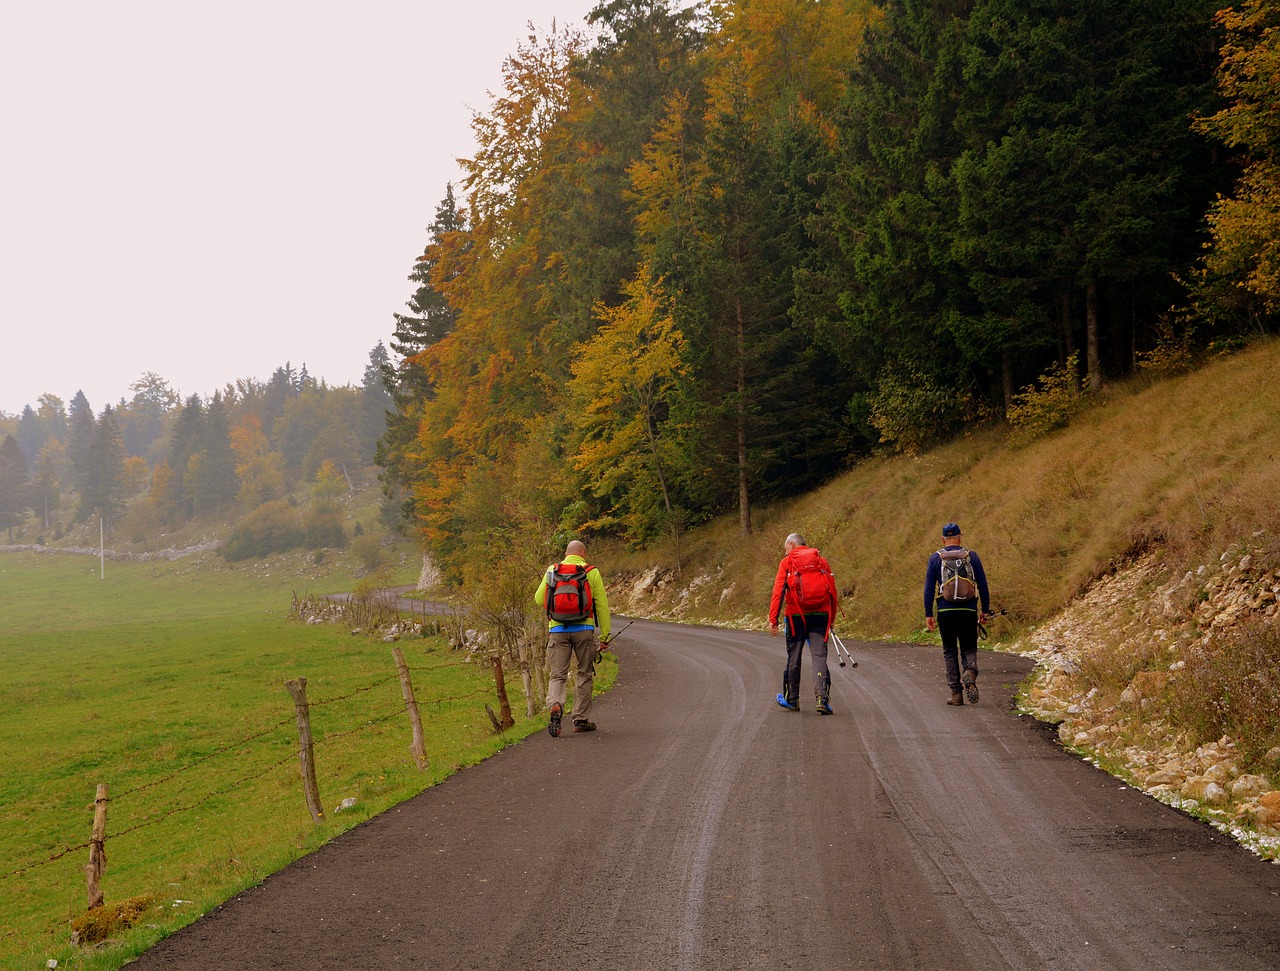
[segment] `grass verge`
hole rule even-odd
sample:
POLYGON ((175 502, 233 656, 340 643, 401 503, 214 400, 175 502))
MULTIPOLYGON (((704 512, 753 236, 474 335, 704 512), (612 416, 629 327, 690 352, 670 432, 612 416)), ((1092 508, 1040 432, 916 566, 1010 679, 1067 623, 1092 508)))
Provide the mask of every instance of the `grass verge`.
MULTIPOLYGON (((246 571, 174 569, 172 564, 111 563, 101 580, 96 561, 74 556, 0 554, 0 579, 5 589, 0 628, 0 810, 0 953, 0 969, 32 968, 56 958, 61 966, 110 971, 174 930, 358 823, 539 729, 546 720, 525 718, 519 678, 507 678, 516 726, 496 736, 483 705, 496 705, 490 665, 468 663, 436 637, 401 640, 424 721, 430 769, 419 771, 409 754, 410 729, 389 645, 332 625, 305 625, 287 618, 291 591, 246 571), (70 944, 70 923, 84 912, 95 786, 110 786, 104 888, 107 904, 147 899, 135 924, 104 943, 77 947, 70 944), (324 821, 313 824, 301 788, 295 711, 283 682, 306 676, 324 821)), ((611 659, 600 668, 599 690, 607 688, 617 670, 611 659)), ((312 582, 337 590, 350 581, 333 577, 312 582)))

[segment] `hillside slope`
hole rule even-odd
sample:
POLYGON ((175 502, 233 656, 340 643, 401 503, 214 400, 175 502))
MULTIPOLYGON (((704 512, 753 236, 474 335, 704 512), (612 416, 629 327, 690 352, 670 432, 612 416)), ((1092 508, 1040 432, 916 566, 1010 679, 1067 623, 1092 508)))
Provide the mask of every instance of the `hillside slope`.
POLYGON ((986 429, 920 456, 891 456, 865 462, 812 494, 756 511, 753 536, 740 537, 735 518, 718 521, 681 538, 681 545, 610 556, 618 610, 644 616, 761 629, 784 535, 797 530, 830 558, 843 594, 839 629, 848 637, 938 643, 923 627, 923 567, 944 522, 958 521, 986 564, 995 607, 1007 612, 990 623, 995 646, 1035 655, 1043 662, 1024 699, 1027 709, 1060 725, 1063 740, 1158 796, 1229 827, 1247 827, 1250 844, 1272 857, 1280 820, 1280 687, 1280 542, 1280 401, 1270 390, 1280 366, 1280 343, 1271 341, 1172 379, 1138 379, 1103 391, 1062 430, 1024 445, 1011 440, 1007 429, 986 429))

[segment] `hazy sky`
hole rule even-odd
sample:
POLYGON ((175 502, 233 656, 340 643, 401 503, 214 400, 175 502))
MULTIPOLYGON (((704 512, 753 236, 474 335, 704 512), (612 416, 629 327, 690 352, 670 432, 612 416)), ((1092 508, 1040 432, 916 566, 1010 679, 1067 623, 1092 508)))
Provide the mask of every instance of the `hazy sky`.
POLYGON ((239 377, 265 379, 287 362, 335 385, 360 382, 370 351, 380 339, 389 346, 394 321, 414 289, 406 279, 448 182, 460 178, 453 159, 472 155, 471 109, 486 110, 501 81, 501 63, 528 33, 526 23, 579 25, 598 0, 317 0, 231 0, 200 4, 184 0, 67 0, 6 4, 0 18, 0 411, 15 414, 47 392, 67 402, 83 389, 95 413, 131 395, 130 384, 154 371, 182 395, 208 395, 239 377))

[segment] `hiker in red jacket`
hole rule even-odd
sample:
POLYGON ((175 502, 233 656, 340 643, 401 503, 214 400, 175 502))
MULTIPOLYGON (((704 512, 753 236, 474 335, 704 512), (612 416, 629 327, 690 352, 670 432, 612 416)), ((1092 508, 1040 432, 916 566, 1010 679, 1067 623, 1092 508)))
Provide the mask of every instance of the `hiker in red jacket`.
POLYGON ((777 704, 790 711, 798 711, 803 645, 808 644, 813 665, 817 713, 826 715, 833 714, 829 701, 830 677, 827 662, 827 640, 834 623, 837 605, 837 593, 829 564, 816 549, 808 547, 800 534, 792 533, 785 540, 785 554, 780 562, 772 593, 769 617, 771 635, 777 636, 780 618, 785 616, 787 659, 784 671, 783 691, 776 695, 777 704))

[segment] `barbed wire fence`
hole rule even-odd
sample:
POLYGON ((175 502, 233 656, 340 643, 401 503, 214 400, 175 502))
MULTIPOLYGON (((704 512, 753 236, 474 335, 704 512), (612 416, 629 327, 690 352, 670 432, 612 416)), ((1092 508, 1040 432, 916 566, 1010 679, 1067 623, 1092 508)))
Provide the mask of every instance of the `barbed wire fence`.
MULTIPOLYGON (((394 599, 362 598, 299 597, 293 594, 289 613, 305 623, 340 622, 359 632, 383 632, 383 640, 391 645, 394 673, 334 696, 308 701, 305 695, 306 677, 299 677, 284 683, 294 703, 292 713, 249 734, 218 743, 214 749, 175 768, 164 775, 110 795, 109 782, 96 784, 93 827, 87 840, 63 842, 31 855, 27 861, 0 873, 0 893, 4 882, 43 868, 78 852, 89 850, 89 863, 85 866, 87 910, 102 906, 107 845, 198 809, 217 798, 230 795, 292 762, 298 762, 306 806, 316 824, 325 821, 317 780, 315 748, 368 732, 399 717, 408 718, 411 736, 410 751, 419 772, 429 769, 421 711, 423 706, 436 709, 495 696, 501 711, 509 713, 501 660, 507 650, 493 651, 479 631, 468 627, 466 615, 425 605, 406 613, 394 599), (295 742, 284 755, 245 771, 232 781, 183 799, 113 831, 108 829, 108 805, 120 805, 187 778, 216 759, 251 749, 274 737, 279 744, 295 742), (482 670, 492 664, 493 681, 469 691, 453 692, 420 700, 413 686, 413 675, 432 675, 448 669, 482 670), (440 663, 409 667, 400 644, 402 637, 443 637, 455 658, 440 663), (356 725, 314 737, 309 714, 316 709, 336 709, 345 705, 345 718, 357 717, 356 725), (398 680, 402 698, 396 703, 353 712, 349 705, 398 680), (286 729, 296 723, 296 735, 286 729)), ((483 706, 496 732, 511 726, 507 718, 500 723, 487 702, 483 706)))

